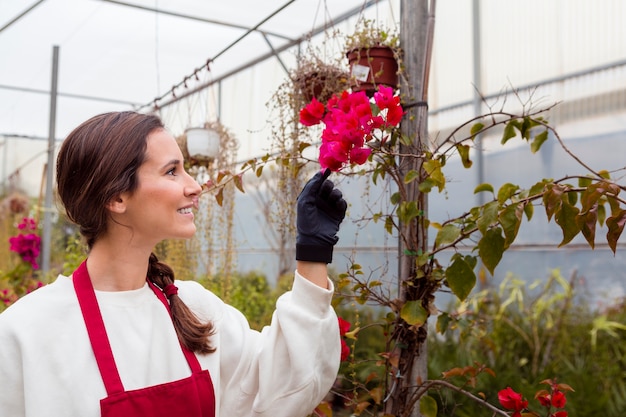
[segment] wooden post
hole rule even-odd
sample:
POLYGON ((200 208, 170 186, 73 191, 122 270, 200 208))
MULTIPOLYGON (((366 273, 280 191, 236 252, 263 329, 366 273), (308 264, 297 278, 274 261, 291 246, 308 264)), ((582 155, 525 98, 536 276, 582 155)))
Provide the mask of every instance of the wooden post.
MULTIPOLYGON (((401 78, 401 96, 407 110, 401 124, 403 134, 412 139, 411 145, 401 145, 400 154, 409 156, 399 159, 400 176, 404 177, 410 171, 420 172, 422 168, 422 160, 420 156, 428 146, 428 109, 427 102, 430 61, 434 19, 435 0, 419 0, 401 0, 400 45, 402 49, 404 74, 401 78)), ((427 352, 426 347, 427 323, 416 332, 404 331, 397 341, 402 348, 396 353, 399 357, 398 369, 390 384, 395 386, 389 397, 385 407, 385 412, 395 416, 404 416, 421 417, 419 403, 414 403, 413 399, 419 385, 427 379, 427 352)), ((427 307, 429 301, 422 298, 430 292, 415 289, 428 281, 424 279, 417 279, 416 254, 426 251, 428 245, 426 228, 423 221, 427 216, 428 204, 427 195, 418 191, 419 180, 407 184, 405 201, 415 202, 422 215, 407 224, 401 224, 402 235, 409 238, 405 240, 400 239, 398 248, 399 264, 398 279, 399 297, 402 302, 420 300, 427 307), (408 282, 412 282, 411 286, 403 285, 408 282)))

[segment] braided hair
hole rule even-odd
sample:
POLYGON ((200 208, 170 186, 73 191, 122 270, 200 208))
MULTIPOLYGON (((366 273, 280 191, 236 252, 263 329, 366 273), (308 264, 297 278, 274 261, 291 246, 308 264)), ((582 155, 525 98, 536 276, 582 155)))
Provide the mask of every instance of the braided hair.
POLYGON ((212 322, 202 323, 177 294, 177 289, 174 285, 174 272, 167 264, 160 262, 153 252, 149 257, 148 279, 162 290, 169 299, 171 315, 177 335, 181 343, 188 349, 194 352, 205 354, 214 352, 216 350, 209 344, 209 338, 214 332, 212 322))

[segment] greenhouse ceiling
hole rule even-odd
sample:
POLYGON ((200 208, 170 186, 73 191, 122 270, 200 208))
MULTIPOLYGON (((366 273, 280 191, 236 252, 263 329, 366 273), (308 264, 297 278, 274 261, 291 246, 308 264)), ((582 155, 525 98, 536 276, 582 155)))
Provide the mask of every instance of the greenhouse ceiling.
POLYGON ((51 100, 49 92, 54 90, 54 55, 57 50, 57 97, 55 136, 62 137, 72 128, 90 116, 104 111, 136 109, 145 110, 184 94, 189 84, 226 77, 266 59, 277 59, 274 54, 296 45, 311 34, 328 28, 369 8, 390 7, 387 1, 363 0, 233 0, 227 1, 207 0, 0 0, 0 136, 47 138, 49 134, 51 100))

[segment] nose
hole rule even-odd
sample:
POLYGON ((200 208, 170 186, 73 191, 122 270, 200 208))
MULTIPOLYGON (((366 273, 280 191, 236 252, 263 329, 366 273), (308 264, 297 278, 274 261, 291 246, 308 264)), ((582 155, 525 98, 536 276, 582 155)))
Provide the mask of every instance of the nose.
POLYGON ((191 196, 197 196, 201 193, 202 189, 201 185, 200 185, 194 177, 189 174, 190 173, 185 172, 186 179, 185 194, 191 196))

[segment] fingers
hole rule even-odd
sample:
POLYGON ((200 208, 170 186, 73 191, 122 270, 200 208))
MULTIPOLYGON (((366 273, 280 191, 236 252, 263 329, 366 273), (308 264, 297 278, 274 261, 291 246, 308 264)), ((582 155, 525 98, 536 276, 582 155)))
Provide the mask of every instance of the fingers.
POLYGON ((329 194, 330 195, 334 188, 334 184, 331 180, 327 180, 322 183, 318 193, 319 197, 323 198, 324 199, 328 199, 329 194))

